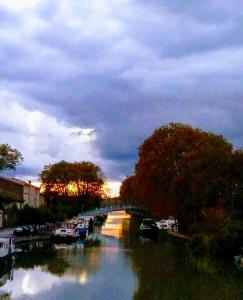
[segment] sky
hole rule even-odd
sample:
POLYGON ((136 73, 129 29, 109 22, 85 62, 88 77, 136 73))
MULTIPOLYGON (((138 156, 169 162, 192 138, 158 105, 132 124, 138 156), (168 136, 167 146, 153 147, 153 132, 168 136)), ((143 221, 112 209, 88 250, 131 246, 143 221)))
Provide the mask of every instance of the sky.
POLYGON ((31 0, 0 0, 0 143, 7 143, 19 150, 24 156, 24 163, 16 169, 14 176, 36 180, 44 165, 62 160, 71 161, 92 161, 100 166, 108 180, 118 182, 133 173, 139 145, 157 128, 170 122, 181 122, 223 135, 237 148, 243 146, 243 29, 243 2, 238 0, 186 0, 149 0, 31 0))

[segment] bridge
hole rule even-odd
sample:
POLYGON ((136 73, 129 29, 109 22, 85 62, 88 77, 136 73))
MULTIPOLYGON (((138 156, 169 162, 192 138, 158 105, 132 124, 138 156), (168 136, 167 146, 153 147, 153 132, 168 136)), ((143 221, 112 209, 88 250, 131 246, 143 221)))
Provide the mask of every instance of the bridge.
POLYGON ((144 208, 138 206, 130 205, 119 204, 117 205, 112 205, 94 209, 86 211, 81 212, 79 215, 82 216, 89 216, 106 215, 110 212, 118 211, 123 210, 127 213, 134 215, 144 216, 148 215, 148 210, 144 208))

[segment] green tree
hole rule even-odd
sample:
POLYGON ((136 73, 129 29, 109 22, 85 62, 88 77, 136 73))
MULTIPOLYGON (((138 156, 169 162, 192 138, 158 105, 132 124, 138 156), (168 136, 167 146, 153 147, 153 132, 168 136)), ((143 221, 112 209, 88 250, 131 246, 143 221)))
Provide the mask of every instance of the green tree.
POLYGON ((0 171, 7 169, 11 169, 15 170, 16 165, 20 164, 23 160, 22 154, 16 149, 12 148, 7 144, 0 144, 0 171))

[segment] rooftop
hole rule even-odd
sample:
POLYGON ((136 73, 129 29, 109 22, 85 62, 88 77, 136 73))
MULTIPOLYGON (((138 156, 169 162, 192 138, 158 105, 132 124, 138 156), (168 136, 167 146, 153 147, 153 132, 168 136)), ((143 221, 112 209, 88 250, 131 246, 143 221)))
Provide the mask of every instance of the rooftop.
POLYGON ((16 178, 10 177, 5 176, 0 174, 0 178, 1 178, 5 180, 11 181, 12 182, 23 186, 26 185, 30 185, 34 187, 39 189, 40 188, 36 186, 31 184, 31 181, 27 182, 16 178))

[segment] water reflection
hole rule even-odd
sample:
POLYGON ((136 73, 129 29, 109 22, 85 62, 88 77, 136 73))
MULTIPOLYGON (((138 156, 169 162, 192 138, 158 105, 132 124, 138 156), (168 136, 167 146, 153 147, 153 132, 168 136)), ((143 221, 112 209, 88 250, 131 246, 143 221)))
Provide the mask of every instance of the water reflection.
POLYGON ((189 255, 186 249, 184 242, 169 239, 161 244, 151 243, 145 243, 127 254, 132 258, 133 270, 137 274, 139 286, 133 298, 135 300, 141 300, 150 299, 159 300, 163 299, 170 300, 175 299, 213 300, 217 299, 222 300, 230 299, 238 300, 243 299, 243 291, 242 286, 243 278, 242 274, 237 272, 235 268, 230 264, 220 261, 220 262, 189 255))
POLYGON ((239 272, 232 264, 221 261, 211 260, 207 258, 193 256, 188 252, 184 241, 161 237, 157 240, 145 240, 140 238, 138 229, 140 220, 135 218, 121 217, 115 218, 113 214, 107 221, 101 232, 101 243, 97 245, 79 243, 70 245, 55 245, 49 242, 28 244, 21 247, 16 255, 15 265, 2 274, 3 278, 1 290, 5 295, 0 296, 0 299, 36 300, 41 299, 48 300, 52 299, 69 300, 81 299, 86 300, 94 299, 105 300, 109 299, 116 300, 213 300, 243 300, 243 272, 239 272))
POLYGON ((121 239, 123 235, 123 232, 125 228, 129 223, 131 216, 131 215, 126 213, 125 211, 121 210, 122 211, 117 211, 109 213, 108 214, 105 224, 102 227, 101 233, 106 236, 110 236, 115 238, 117 239, 121 239))
MULTIPOLYGON (((13 278, 13 261, 10 257, 5 263, 3 262, 1 262, 0 269, 0 288, 6 284, 8 280, 12 280, 13 278)), ((7 292, 3 289, 1 289, 0 292, 0 299, 4 300, 5 299, 10 299, 11 294, 7 292)))
POLYGON ((136 286, 136 280, 131 267, 130 261, 124 254, 121 248, 113 244, 110 239, 115 240, 114 236, 102 239, 102 244, 98 246, 87 246, 80 243, 69 245, 55 245, 49 242, 29 244, 21 247, 16 255, 16 261, 14 271, 13 281, 7 281, 4 285, 4 290, 10 294, 12 299, 87 299, 116 299, 127 300, 131 299, 136 286))

